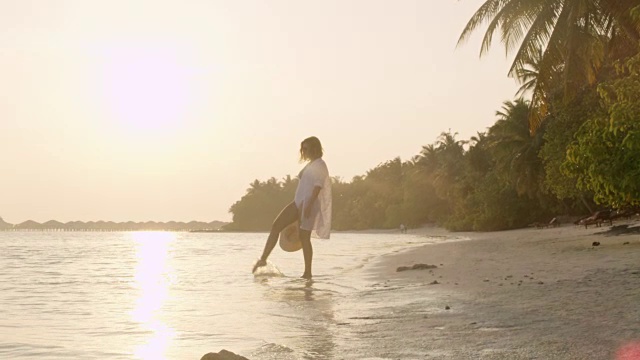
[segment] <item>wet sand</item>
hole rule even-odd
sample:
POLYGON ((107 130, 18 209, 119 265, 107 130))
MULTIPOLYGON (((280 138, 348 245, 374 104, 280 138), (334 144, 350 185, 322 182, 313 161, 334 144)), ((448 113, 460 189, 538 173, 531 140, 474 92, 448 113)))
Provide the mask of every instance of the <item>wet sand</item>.
POLYGON ((383 258, 374 270, 376 282, 367 300, 371 304, 380 304, 367 314, 349 319, 354 337, 362 340, 358 356, 362 358, 407 359, 419 358, 440 359, 627 359, 623 353, 640 340, 640 221, 630 220, 616 224, 624 227, 580 227, 569 225, 552 228, 480 233, 447 233, 442 230, 426 228, 410 231, 416 234, 466 236, 472 240, 429 245, 383 258), (437 265, 436 269, 418 269, 398 272, 397 268, 416 264, 437 265))

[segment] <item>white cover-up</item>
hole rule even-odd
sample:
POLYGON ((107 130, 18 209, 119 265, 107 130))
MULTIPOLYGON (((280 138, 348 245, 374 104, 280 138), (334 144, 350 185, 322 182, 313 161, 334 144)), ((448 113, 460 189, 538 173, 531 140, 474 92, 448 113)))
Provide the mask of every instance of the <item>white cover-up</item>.
POLYGON ((312 161, 303 168, 299 175, 299 181, 294 200, 300 215, 300 228, 304 230, 310 230, 313 237, 324 239, 329 239, 331 226, 332 197, 331 192, 331 181, 326 163, 321 157, 312 161), (311 196, 315 186, 321 187, 318 197, 313 206, 309 217, 305 219, 304 212, 304 208, 305 204, 311 196))

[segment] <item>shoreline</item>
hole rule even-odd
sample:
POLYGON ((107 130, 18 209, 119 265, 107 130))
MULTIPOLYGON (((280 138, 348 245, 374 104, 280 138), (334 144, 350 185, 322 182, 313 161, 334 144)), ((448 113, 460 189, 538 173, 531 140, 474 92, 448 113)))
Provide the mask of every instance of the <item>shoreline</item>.
POLYGON ((386 296, 406 299, 406 304, 396 308, 381 307, 369 316, 382 321, 358 323, 357 332, 366 336, 369 355, 394 358, 475 359, 588 359, 614 359, 624 346, 640 341, 640 222, 631 220, 612 227, 586 228, 569 225, 554 228, 538 229, 532 228, 494 232, 472 233, 453 233, 442 229, 427 227, 413 230, 410 234, 421 236, 450 236, 469 237, 469 241, 454 241, 426 245, 382 257, 371 272, 377 284, 375 295, 382 304, 386 296), (432 269, 397 271, 400 266, 410 267, 416 264, 437 265, 432 269))

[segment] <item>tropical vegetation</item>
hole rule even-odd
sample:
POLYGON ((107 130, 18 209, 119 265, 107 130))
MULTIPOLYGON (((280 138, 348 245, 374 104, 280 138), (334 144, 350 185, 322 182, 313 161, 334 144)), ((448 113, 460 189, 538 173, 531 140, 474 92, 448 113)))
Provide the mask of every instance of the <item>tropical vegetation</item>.
MULTIPOLYGON (((523 227, 535 222, 546 222, 555 216, 589 214, 601 208, 621 209, 640 205, 640 55, 640 0, 487 0, 471 18, 460 36, 459 44, 465 42, 471 34, 486 25, 481 47, 481 55, 490 50, 496 32, 504 46, 513 56, 513 62, 507 73, 523 84, 514 98, 503 103, 492 126, 467 140, 459 139, 455 132, 443 132, 434 143, 423 146, 421 152, 409 160, 392 159, 347 182, 337 178, 333 179, 334 205, 334 229, 339 230, 398 227, 401 223, 410 226, 432 223, 454 230, 496 230, 523 227)), ((267 230, 278 210, 292 199, 297 180, 288 177, 282 180, 255 181, 244 196, 230 208, 234 220, 227 229, 244 230, 267 230)))

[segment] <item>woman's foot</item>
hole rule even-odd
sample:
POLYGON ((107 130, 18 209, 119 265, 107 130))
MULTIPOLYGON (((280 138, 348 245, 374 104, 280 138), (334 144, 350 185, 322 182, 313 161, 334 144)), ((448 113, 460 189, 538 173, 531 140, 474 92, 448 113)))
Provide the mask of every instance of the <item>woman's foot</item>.
POLYGON ((310 273, 306 273, 306 272, 300 277, 308 280, 312 278, 312 275, 310 273))
POLYGON ((258 268, 261 267, 266 266, 267 264, 266 260, 259 259, 256 263, 253 268, 252 273, 255 273, 258 268))

